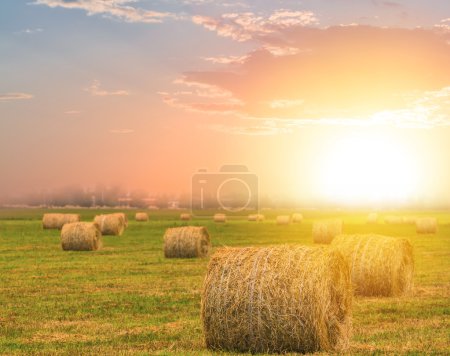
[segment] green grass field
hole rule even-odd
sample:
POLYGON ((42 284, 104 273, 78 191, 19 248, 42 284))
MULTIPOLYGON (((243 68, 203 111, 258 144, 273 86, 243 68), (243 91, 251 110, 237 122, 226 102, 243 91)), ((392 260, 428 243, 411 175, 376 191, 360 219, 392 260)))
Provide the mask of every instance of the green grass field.
MULTIPOLYGON (((165 259, 162 250, 162 238, 166 228, 185 224, 178 221, 179 212, 167 211, 150 212, 151 221, 144 223, 133 222, 133 211, 129 211, 130 226, 121 237, 107 236, 103 238, 104 249, 94 252, 68 252, 60 250, 59 231, 41 229, 42 210, 0 210, 0 354, 79 354, 198 355, 211 354, 204 347, 200 317, 200 295, 208 259, 165 259)), ((365 225, 366 213, 304 212, 305 220, 301 225, 277 226, 272 219, 283 211, 269 211, 264 213, 269 220, 262 223, 234 220, 221 225, 205 220, 193 220, 191 224, 208 226, 214 247, 280 244, 312 244, 311 231, 312 221, 317 218, 340 216, 345 220, 345 233, 359 233, 372 232, 408 238, 414 247, 416 272, 413 296, 401 298, 355 298, 353 310, 353 335, 349 354, 450 354, 450 212, 425 212, 420 214, 438 216, 441 225, 438 235, 416 235, 415 226, 365 225)), ((83 220, 91 220, 98 211, 88 209, 79 211, 83 220)))

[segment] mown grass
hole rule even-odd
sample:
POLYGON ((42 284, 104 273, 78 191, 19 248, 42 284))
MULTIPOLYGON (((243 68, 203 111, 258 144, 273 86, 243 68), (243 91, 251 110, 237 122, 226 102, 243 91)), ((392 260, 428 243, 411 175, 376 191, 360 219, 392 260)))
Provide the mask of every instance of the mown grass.
MULTIPOLYGON (((76 354, 199 355, 210 354, 204 347, 199 312, 201 287, 208 259, 165 259, 162 252, 162 236, 167 227, 182 225, 178 220, 179 213, 170 211, 150 212, 151 222, 140 223, 132 221, 133 212, 129 212, 130 225, 122 237, 104 236, 104 249, 94 252, 66 252, 61 250, 58 231, 41 229, 42 210, 0 210, 0 354, 76 354)), ((410 297, 398 298, 355 298, 353 312, 353 335, 349 354, 403 353, 408 354, 450 354, 450 212, 423 212, 418 215, 437 215, 441 223, 439 234, 433 236, 416 234, 414 226, 365 225, 366 212, 304 212, 306 219, 302 224, 277 227, 272 219, 262 223, 234 220, 224 224, 215 224, 207 220, 194 221, 189 223, 207 225, 215 247, 296 243, 312 245, 311 232, 312 221, 317 218, 339 216, 344 218, 346 233, 370 232, 407 237, 414 246, 416 266, 414 294, 410 297)), ((78 211, 84 220, 91 220, 98 211, 88 209, 78 211)), ((270 219, 284 212, 270 211, 265 214, 270 219)))

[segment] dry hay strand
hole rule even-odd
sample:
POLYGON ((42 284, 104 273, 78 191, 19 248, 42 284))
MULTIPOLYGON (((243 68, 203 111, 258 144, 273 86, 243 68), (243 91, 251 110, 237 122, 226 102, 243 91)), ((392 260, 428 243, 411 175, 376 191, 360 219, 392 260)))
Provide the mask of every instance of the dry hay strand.
POLYGON ((184 221, 188 221, 191 220, 192 217, 191 214, 187 213, 183 213, 181 214, 180 215, 180 220, 184 221))
POLYGON ((343 228, 343 221, 339 219, 332 220, 328 220, 316 221, 313 223, 312 231, 313 239, 314 243, 330 244, 333 239, 338 235, 342 234, 343 228))
POLYGON ((303 220, 303 215, 300 213, 294 213, 292 216, 292 222, 295 223, 301 223, 303 220))
POLYGON ((366 220, 367 224, 377 224, 378 220, 378 213, 377 213, 371 212, 373 213, 369 213, 366 220))
POLYGON ((349 264, 351 272, 351 276, 355 294, 366 296, 398 296, 406 294, 412 291, 414 266, 413 251, 412 247, 408 240, 400 238, 370 234, 365 235, 340 235, 333 240, 331 247, 341 253, 349 264))
POLYGON ((121 236, 125 228, 125 221, 122 215, 120 215, 124 213, 115 213, 113 214, 104 214, 95 216, 94 221, 99 227, 102 235, 116 235, 121 236))
POLYGON ((420 218, 416 219, 415 224, 416 222, 416 232, 419 234, 436 234, 438 231, 438 223, 436 218, 430 217, 426 217, 424 218, 420 218))
POLYGON ((166 258, 185 258, 204 257, 209 254, 211 247, 210 238, 206 227, 186 226, 184 227, 170 228, 166 230, 164 237, 164 254, 166 258))
POLYGON ((218 222, 223 223, 221 222, 226 222, 227 220, 226 214, 220 213, 216 214, 215 214, 213 218, 214 222, 218 222))
POLYGON ((137 212, 135 215, 135 220, 139 222, 144 222, 149 221, 149 215, 145 212, 137 212))
POLYGON ((116 215, 119 216, 122 220, 123 218, 124 224, 125 229, 127 226, 128 228, 128 217, 125 213, 121 212, 119 213, 113 213, 113 215, 116 215))
POLYGON ((52 213, 48 213, 43 215, 42 223, 43 225, 43 229, 57 229, 61 230, 64 225, 64 224, 78 222, 80 221, 80 215, 78 214, 70 214, 52 213))
POLYGON ((265 216, 261 214, 251 214, 249 215, 248 216, 248 221, 257 221, 255 222, 263 221, 265 220, 265 216))
POLYGON ((89 251, 98 250, 101 246, 101 239, 102 235, 97 223, 79 222, 75 223, 69 223, 64 225, 61 232, 61 244, 63 250, 84 251, 89 251))
POLYGON ((276 224, 279 225, 289 225, 291 220, 290 216, 288 215, 281 215, 276 217, 276 224))
POLYGON ((206 346, 210 349, 257 353, 276 352, 309 352, 345 349, 348 345, 351 328, 351 313, 352 295, 350 275, 348 265, 339 253, 320 247, 294 246, 282 245, 270 247, 222 248, 213 255, 209 263, 202 294, 201 311, 206 346))
POLYGON ((404 221, 403 217, 399 216, 386 216, 384 220, 386 224, 395 224, 393 225, 403 224, 404 222, 404 221))

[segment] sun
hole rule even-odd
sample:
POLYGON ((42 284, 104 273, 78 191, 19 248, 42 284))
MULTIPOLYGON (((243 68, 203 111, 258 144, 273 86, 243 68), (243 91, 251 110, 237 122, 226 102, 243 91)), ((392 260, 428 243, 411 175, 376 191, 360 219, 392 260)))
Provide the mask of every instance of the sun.
POLYGON ((416 165, 414 151, 408 146, 388 135, 376 133, 364 133, 358 132, 335 141, 328 145, 319 164, 318 188, 325 199, 338 203, 362 204, 367 203, 400 203, 413 198, 417 188, 419 177, 419 171, 416 165))

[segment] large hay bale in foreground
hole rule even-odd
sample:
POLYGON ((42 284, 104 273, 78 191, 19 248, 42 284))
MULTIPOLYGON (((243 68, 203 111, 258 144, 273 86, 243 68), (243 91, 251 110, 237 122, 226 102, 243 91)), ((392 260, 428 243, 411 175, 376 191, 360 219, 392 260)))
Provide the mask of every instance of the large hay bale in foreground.
POLYGON ((62 229, 63 225, 69 223, 79 222, 80 220, 80 215, 78 214, 71 214, 51 213, 47 213, 43 215, 42 223, 43 225, 43 229, 62 229))
POLYGON ((217 251, 210 259, 202 293, 201 312, 206 346, 213 350, 221 350, 258 353, 275 352, 309 352, 345 349, 348 344, 351 325, 351 312, 352 294, 349 269, 341 254, 320 247, 292 246, 283 245, 274 247, 223 248, 217 251))
POLYGON ((408 240, 399 238, 369 234, 367 235, 341 235, 335 238, 331 244, 331 248, 335 249, 341 253, 350 265, 352 282, 356 294, 367 296, 396 296, 407 294, 412 288, 414 266, 413 253, 412 247, 408 240))
POLYGON ((61 244, 63 250, 85 251, 89 251, 96 250, 101 248, 101 239, 102 235, 99 228, 97 224, 93 223, 83 222, 78 222, 74 223, 69 223, 64 225, 61 232, 61 244))
POLYGON ((180 215, 180 220, 184 221, 188 221, 191 220, 192 217, 191 214, 187 213, 183 213, 181 214, 180 215))
POLYGON ((139 222, 144 222, 149 221, 149 215, 145 212, 137 212, 135 215, 135 220, 139 222))
POLYGON ((301 223, 303 220, 303 215, 300 213, 294 213, 292 216, 292 222, 295 223, 301 223))
POLYGON ((204 227, 186 226, 184 227, 170 228, 166 230, 164 237, 164 254, 166 258, 185 258, 204 257, 208 255, 211 248, 210 238, 207 229, 204 227))
POLYGON ((420 234, 434 234, 438 232, 438 223, 436 218, 431 217, 428 217, 424 218, 420 218, 416 219, 416 232, 420 234))
POLYGON ((335 220, 330 220, 314 221, 312 231, 313 239, 314 243, 318 243, 329 244, 333 239, 335 237, 342 234, 343 226, 343 221, 339 219, 333 219, 335 220))
POLYGON ((291 220, 289 215, 281 215, 276 217, 276 224, 279 225, 289 225, 291 220))
POLYGON ((214 223, 215 222, 220 222, 220 223, 228 221, 227 220, 226 215, 222 213, 218 213, 213 216, 214 223))
POLYGON ((404 222, 404 221, 403 217, 399 216, 386 216, 384 220, 386 224, 390 224, 395 225, 403 224, 404 222))
POLYGON ((367 221, 366 219, 367 224, 376 224, 378 221, 378 213, 372 212, 373 213, 369 213, 367 217, 367 221))
POLYGON ((125 221, 123 217, 118 212, 113 214, 104 214, 95 216, 94 221, 99 227, 102 235, 116 235, 120 236, 124 232, 125 226, 125 221))

